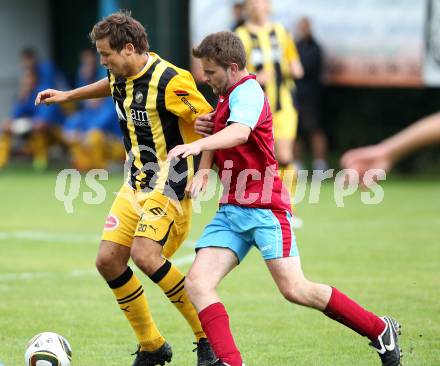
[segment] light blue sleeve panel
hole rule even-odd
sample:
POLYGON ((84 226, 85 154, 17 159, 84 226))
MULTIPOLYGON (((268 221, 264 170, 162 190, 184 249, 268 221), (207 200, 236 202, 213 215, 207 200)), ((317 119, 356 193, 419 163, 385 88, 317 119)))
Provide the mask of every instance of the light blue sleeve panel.
POLYGON ((230 116, 227 122, 227 124, 234 122, 243 124, 248 126, 253 130, 259 119, 264 106, 264 93, 257 81, 254 79, 248 79, 248 80, 236 87, 229 96, 229 102, 230 116))

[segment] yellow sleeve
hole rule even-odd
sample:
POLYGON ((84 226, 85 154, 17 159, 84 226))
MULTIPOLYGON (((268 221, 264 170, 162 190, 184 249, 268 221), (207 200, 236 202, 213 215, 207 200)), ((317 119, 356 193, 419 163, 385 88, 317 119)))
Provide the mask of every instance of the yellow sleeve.
POLYGON ((165 93, 165 101, 166 109, 187 122, 192 124, 199 115, 210 113, 213 109, 211 105, 207 102, 202 94, 198 90, 192 75, 186 71, 181 73, 179 72, 175 77, 171 79, 166 88, 165 93))
POLYGON ((295 44, 293 39, 287 30, 283 28, 283 30, 285 34, 285 55, 288 62, 297 61, 299 60, 299 55, 295 44))
POLYGON ((245 26, 240 26, 235 30, 235 34, 239 37, 242 42, 245 49, 246 54, 249 54, 251 47, 252 47, 251 42, 252 42, 251 39, 249 32, 246 30, 245 26))

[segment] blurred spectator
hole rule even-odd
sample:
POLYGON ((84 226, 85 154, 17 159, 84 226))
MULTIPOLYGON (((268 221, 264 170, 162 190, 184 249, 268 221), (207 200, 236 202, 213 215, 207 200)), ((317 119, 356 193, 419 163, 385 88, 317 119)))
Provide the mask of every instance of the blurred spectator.
POLYGON ((31 152, 33 156, 33 167, 37 170, 43 170, 47 167, 48 159, 48 148, 52 143, 60 141, 60 126, 64 119, 63 113, 60 107, 53 105, 42 108, 36 108, 34 105, 34 100, 40 87, 55 87, 56 78, 57 73, 55 67, 49 62, 40 62, 37 57, 35 51, 31 49, 24 49, 21 54, 21 76, 18 94, 13 106, 10 118, 3 123, 0 127, 0 169, 4 167, 8 162, 12 144, 12 138, 14 135, 24 137, 27 141, 31 152))
POLYGON ((298 169, 302 168, 303 147, 306 140, 310 145, 313 160, 312 165, 313 170, 327 170, 328 166, 326 158, 327 150, 327 139, 320 125, 321 91, 322 53, 320 45, 317 42, 313 35, 309 19, 304 17, 298 21, 296 32, 297 32, 296 43, 302 65, 304 69, 304 77, 296 82, 295 100, 299 116, 298 137, 295 146, 295 157, 297 161, 296 165, 298 169))
POLYGON ((24 48, 21 53, 21 65, 24 70, 29 69, 33 69, 37 73, 38 77, 38 89, 45 88, 58 88, 63 90, 70 88, 63 73, 57 69, 55 65, 49 60, 44 60, 38 57, 37 52, 32 48, 24 48))
MULTIPOLYGON (((83 171, 95 168, 106 168, 110 160, 123 160, 125 156, 123 148, 119 138, 120 132, 117 117, 115 113, 113 102, 111 98, 105 98, 103 99, 91 99, 83 101, 79 106, 79 110, 68 117, 64 125, 63 134, 64 141, 68 144, 73 165, 76 168, 83 171)), ((98 72, 96 56, 94 51, 90 49, 84 49, 80 55, 80 64, 77 77, 76 87, 80 87, 94 82, 98 80, 98 72)))
POLYGON ((239 27, 243 25, 244 25, 245 21, 244 6, 244 0, 237 0, 234 2, 233 9, 233 23, 232 30, 234 31, 239 27))
POLYGON ((303 71, 297 51, 292 38, 286 29, 281 24, 269 22, 270 4, 268 0, 245 0, 245 9, 247 17, 244 25, 236 29, 236 33, 244 43, 247 59, 247 67, 250 72, 256 74, 257 80, 263 88, 269 100, 273 115, 273 123, 275 143, 275 154, 280 167, 280 174, 293 197, 295 189, 294 185, 296 180, 294 175, 293 154, 293 145, 297 128, 297 114, 294 107, 291 93, 295 85, 294 78, 300 79, 303 75, 303 71), (284 174, 290 170, 290 177, 284 174))

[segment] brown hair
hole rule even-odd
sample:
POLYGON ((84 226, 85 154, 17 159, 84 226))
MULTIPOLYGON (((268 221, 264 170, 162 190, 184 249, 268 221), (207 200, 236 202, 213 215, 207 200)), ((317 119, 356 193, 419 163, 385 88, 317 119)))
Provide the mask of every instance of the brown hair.
POLYGON ((221 32, 213 33, 204 38, 200 45, 192 50, 193 56, 197 58, 206 58, 213 61, 224 68, 228 68, 231 63, 236 63, 241 71, 246 66, 246 53, 242 42, 238 36, 231 32, 227 31, 223 31, 221 32))
POLYGON ((110 46, 111 48, 120 52, 127 43, 132 43, 137 53, 142 54, 149 50, 148 38, 145 29, 141 23, 132 17, 130 11, 122 10, 106 17, 96 24, 95 25, 90 33, 90 38, 93 43, 97 41, 108 37, 110 46))

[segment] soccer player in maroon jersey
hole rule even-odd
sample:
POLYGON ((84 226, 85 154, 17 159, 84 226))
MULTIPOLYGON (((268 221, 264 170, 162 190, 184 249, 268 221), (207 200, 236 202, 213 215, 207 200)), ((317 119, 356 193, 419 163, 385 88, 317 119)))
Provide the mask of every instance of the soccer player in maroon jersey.
POLYGON ((272 116, 268 102, 254 75, 250 75, 245 67, 246 59, 243 46, 239 38, 230 32, 219 32, 207 36, 193 52, 194 56, 200 58, 206 79, 219 99, 215 114, 213 135, 191 143, 175 147, 168 155, 170 159, 203 153, 199 172, 187 188, 187 193, 194 196, 205 189, 207 182, 207 170, 215 161, 224 190, 219 209, 196 245, 196 258, 186 278, 185 284, 191 300, 196 307, 203 328, 219 360, 214 365, 242 366, 243 362, 230 330, 228 315, 215 289, 222 279, 243 260, 250 249, 254 246, 260 251, 279 290, 288 301, 316 309, 371 340, 371 344, 378 352, 384 366, 396 366, 400 364, 401 353, 397 337, 401 326, 390 317, 379 317, 363 308, 338 290, 327 285, 311 282, 304 277, 293 231, 289 196, 277 173, 277 165, 274 154, 274 141, 272 131, 272 116))

